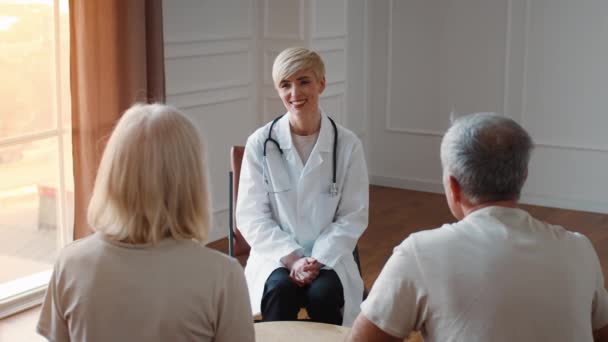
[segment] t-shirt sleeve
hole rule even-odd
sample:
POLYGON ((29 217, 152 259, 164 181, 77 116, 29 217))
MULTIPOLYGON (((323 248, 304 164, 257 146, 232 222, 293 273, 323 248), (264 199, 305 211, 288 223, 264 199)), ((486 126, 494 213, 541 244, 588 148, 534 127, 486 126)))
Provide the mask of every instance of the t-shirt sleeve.
POLYGON ((215 337, 215 341, 241 342, 255 341, 252 312, 248 291, 242 267, 236 260, 231 260, 226 270, 225 283, 218 297, 219 301, 219 308, 215 337))
POLYGON ((57 342, 70 341, 69 331, 67 322, 63 314, 61 306, 61 300, 59 296, 59 291, 56 280, 58 270, 56 265, 55 268, 51 276, 42 306, 39 320, 36 329, 38 333, 46 338, 50 341, 57 342))
POLYGON ((605 288, 604 283, 604 278, 602 270, 598 259, 595 253, 596 265, 596 280, 595 289, 593 297, 592 310, 592 328, 594 331, 602 328, 608 325, 608 294, 605 288))
POLYGON ((412 331, 421 330, 426 318, 427 306, 427 298, 426 291, 413 246, 412 238, 410 237, 394 249, 393 254, 387 262, 373 286, 368 297, 361 305, 362 313, 365 317, 383 331, 396 337, 403 338, 407 337, 412 331))

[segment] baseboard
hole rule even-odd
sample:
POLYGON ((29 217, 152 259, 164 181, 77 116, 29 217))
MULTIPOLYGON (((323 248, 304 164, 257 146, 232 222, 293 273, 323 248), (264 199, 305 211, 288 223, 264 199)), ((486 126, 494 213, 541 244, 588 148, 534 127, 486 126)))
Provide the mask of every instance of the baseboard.
POLYGON ((227 237, 229 228, 228 215, 228 208, 221 208, 213 211, 212 221, 207 240, 207 243, 213 242, 221 239, 227 237))
MULTIPOLYGON (((592 212, 604 214, 608 214, 608 202, 579 199, 573 199, 547 196, 523 193, 520 202, 524 204, 536 205, 554 208, 567 209, 581 211, 592 212)), ((443 193, 443 185, 438 181, 433 181, 410 178, 388 177, 384 176, 370 175, 370 184, 391 187, 419 191, 435 193, 443 193)))
POLYGON ((589 212, 608 214, 608 202, 597 201, 578 199, 572 199, 530 194, 523 193, 521 197, 520 202, 525 204, 536 205, 555 208, 566 209, 589 212))
POLYGON ((443 186, 440 181, 436 181, 408 178, 388 177, 384 176, 370 175, 370 184, 375 185, 404 189, 411 190, 426 192, 438 193, 443 194, 443 186))

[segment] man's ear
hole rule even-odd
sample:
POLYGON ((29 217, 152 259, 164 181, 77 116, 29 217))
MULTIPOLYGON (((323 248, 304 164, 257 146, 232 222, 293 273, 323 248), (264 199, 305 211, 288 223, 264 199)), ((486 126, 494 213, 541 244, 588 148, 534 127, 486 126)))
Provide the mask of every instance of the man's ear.
POLYGON ((456 204, 461 203, 462 201, 462 192, 461 187, 457 180, 452 176, 450 174, 449 178, 449 182, 448 184, 450 188, 450 192, 452 197, 452 202, 456 204))

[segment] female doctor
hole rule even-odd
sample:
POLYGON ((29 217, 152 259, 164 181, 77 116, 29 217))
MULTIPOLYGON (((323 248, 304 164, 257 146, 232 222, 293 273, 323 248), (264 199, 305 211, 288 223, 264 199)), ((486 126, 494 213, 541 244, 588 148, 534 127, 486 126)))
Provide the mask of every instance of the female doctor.
POLYGON ((283 320, 295 320, 301 307, 305 307, 312 321, 350 326, 358 313, 363 293, 363 283, 352 253, 359 238, 368 225, 369 182, 362 144, 355 134, 334 122, 319 106, 319 97, 325 87, 325 65, 318 54, 300 47, 283 50, 274 61, 272 73, 275 86, 287 112, 254 132, 248 139, 242 165, 236 211, 237 225, 251 248, 245 272, 254 313, 261 313, 264 321, 283 320))

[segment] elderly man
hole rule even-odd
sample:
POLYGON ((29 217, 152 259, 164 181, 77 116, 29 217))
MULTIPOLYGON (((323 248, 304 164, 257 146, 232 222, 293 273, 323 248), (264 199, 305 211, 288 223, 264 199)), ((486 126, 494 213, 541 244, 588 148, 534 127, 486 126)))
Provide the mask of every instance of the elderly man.
POLYGON ((412 331, 421 331, 426 341, 591 341, 608 341, 608 298, 599 261, 592 245, 585 236, 536 220, 516 205, 527 176, 527 168, 533 144, 528 134, 514 121, 496 114, 471 114, 457 120, 444 136, 441 147, 441 158, 443 169, 443 183, 449 208, 459 222, 445 225, 438 229, 412 234, 397 247, 376 281, 351 331, 350 341, 400 341, 412 331))

